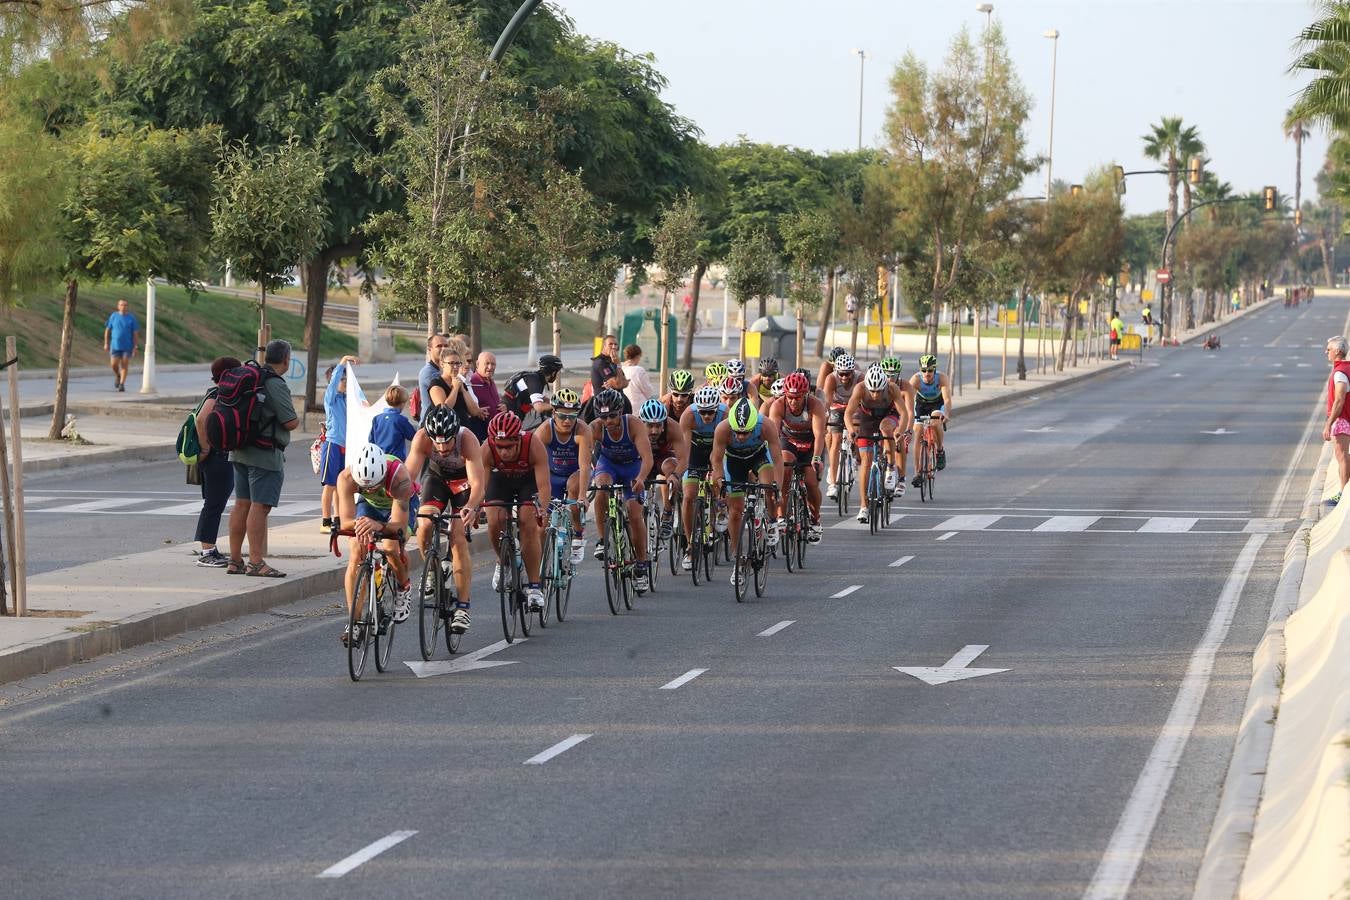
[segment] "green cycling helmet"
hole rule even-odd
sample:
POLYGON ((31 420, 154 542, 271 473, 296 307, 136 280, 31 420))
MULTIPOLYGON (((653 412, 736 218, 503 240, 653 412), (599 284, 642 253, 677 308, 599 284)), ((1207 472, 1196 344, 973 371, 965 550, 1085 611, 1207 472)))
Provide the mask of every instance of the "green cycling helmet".
POLYGON ((727 414, 727 419, 732 430, 736 432, 748 432, 753 431, 759 421, 759 415, 754 405, 747 399, 742 398, 733 403, 727 414))
POLYGON ((920 369, 936 369, 938 365, 938 358, 934 355, 924 355, 920 357, 919 364, 920 369))
POLYGON ((692 373, 684 369, 678 369, 671 373, 669 380, 669 384, 671 391, 678 393, 688 393, 694 391, 694 379, 692 373))
POLYGON ((888 377, 893 377, 901 374, 903 367, 902 363, 898 358, 892 357, 886 357, 881 362, 881 367, 888 377))

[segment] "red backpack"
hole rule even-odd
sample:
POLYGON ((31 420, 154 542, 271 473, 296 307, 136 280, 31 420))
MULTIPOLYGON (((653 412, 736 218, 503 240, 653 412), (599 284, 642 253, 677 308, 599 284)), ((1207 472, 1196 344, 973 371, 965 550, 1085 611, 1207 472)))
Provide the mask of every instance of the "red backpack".
POLYGON ((275 422, 271 423, 272 434, 262 435, 261 423, 266 384, 270 377, 280 379, 276 372, 251 360, 222 374, 218 382, 214 408, 206 418, 205 431, 210 445, 215 449, 229 451, 251 446, 267 449, 275 448, 274 432, 275 422))

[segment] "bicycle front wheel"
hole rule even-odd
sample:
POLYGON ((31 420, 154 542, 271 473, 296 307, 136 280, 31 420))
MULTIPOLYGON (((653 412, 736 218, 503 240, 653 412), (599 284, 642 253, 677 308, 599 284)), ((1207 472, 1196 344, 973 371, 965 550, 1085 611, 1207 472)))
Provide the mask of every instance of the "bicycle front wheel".
POLYGON ((611 517, 605 525, 605 543, 602 557, 604 569, 606 597, 609 608, 613 615, 618 615, 623 605, 623 596, 624 586, 619 555, 619 541, 614 521, 611 517))
POLYGON ((768 564, 768 541, 762 522, 753 532, 755 536, 753 547, 752 565, 754 572, 754 584, 756 597, 763 597, 767 582, 768 564))
POLYGON ((500 575, 498 582, 498 594, 504 638, 509 644, 515 641, 517 617, 515 611, 514 587, 516 578, 514 561, 515 549, 509 538, 504 535, 499 545, 498 552, 500 575))
POLYGON ((751 517, 748 512, 743 515, 739 533, 739 541, 733 568, 733 578, 735 599, 739 603, 744 601, 752 577, 751 568, 751 555, 753 551, 754 532, 751 517))
POLYGON ((434 549, 426 557, 419 586, 419 642, 423 661, 429 661, 434 654, 437 642, 438 631, 444 624, 441 614, 442 593, 443 589, 441 563, 438 555, 434 549))
POLYGON ((810 512, 803 488, 799 486, 793 501, 799 526, 795 532, 796 544, 797 569, 803 569, 808 539, 808 533, 811 527, 810 512))
POLYGON ((396 581, 391 567, 386 563, 383 577, 379 589, 379 595, 375 604, 373 620, 375 629, 376 668, 381 673, 388 671, 391 656, 393 639, 396 627, 392 614, 393 599, 397 589, 396 581))
POLYGON ((349 629, 347 647, 349 674, 354 682, 359 681, 363 674, 369 649, 369 640, 364 634, 359 642, 355 638, 355 633, 363 628, 365 619, 364 612, 369 609, 373 601, 373 573, 371 565, 368 560, 359 567, 352 606, 349 616, 349 629), (357 609, 361 609, 362 613, 358 614, 357 609))

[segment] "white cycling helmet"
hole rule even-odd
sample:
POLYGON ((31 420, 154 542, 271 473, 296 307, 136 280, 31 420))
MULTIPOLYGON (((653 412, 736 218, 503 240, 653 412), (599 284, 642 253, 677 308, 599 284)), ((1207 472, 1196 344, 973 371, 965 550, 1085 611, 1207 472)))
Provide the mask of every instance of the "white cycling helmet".
POLYGON ((359 488, 367 490, 379 485, 384 479, 386 472, 386 457, 384 451, 378 446, 367 442, 358 451, 351 464, 351 470, 354 480, 359 488))
POLYGON ((741 359, 731 359, 726 363, 727 375, 733 377, 738 377, 743 378, 745 374, 745 366, 741 359))
POLYGON ((872 391, 880 391, 884 390, 889 380, 883 368, 877 364, 872 364, 866 371, 864 379, 864 385, 867 390, 872 391))
POLYGON ((771 386, 771 393, 773 397, 779 397, 783 395, 785 390, 784 384, 784 380, 780 378, 774 381, 771 386))
POLYGON ((841 373, 854 371, 856 367, 856 361, 852 355, 846 353, 839 356, 834 363, 834 370, 841 373))
POLYGON ((719 406, 720 400, 720 395, 717 387, 710 385, 706 385, 699 388, 695 393, 693 404, 697 409, 706 411, 715 409, 719 406))

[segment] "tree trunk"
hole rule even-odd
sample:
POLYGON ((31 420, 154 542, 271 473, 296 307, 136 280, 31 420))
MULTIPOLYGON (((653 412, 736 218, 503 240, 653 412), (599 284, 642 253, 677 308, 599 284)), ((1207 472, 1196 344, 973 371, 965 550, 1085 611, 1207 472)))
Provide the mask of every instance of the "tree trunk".
POLYGON ((428 336, 437 333, 440 328, 440 311, 441 299, 438 285, 432 283, 427 285, 426 296, 426 332, 428 336))
POLYGON ((1330 288, 1335 285, 1332 279, 1331 258, 1329 243, 1326 237, 1326 231, 1324 228, 1319 244, 1323 265, 1323 272, 1327 287, 1330 288))
MULTIPOLYGON (((71 349, 73 340, 74 321, 78 298, 78 279, 70 279, 66 283, 61 337, 57 369, 56 388, 51 425, 49 429, 48 438, 54 440, 60 439, 65 423, 71 349)), ((19 410, 11 410, 11 416, 19 416, 19 410)))
POLYGON ((767 297, 762 295, 758 299, 758 318, 763 320, 767 315, 767 297))
POLYGON ((689 369, 692 364, 692 356, 695 332, 695 324, 697 320, 700 301, 701 287, 701 282, 707 270, 707 262, 700 261, 696 266, 693 275, 690 312, 685 331, 685 342, 683 357, 683 368, 689 369))
MULTIPOLYGON (((820 359, 824 358, 826 334, 832 319, 835 304, 836 276, 835 268, 831 266, 827 276, 825 298, 822 308, 816 343, 816 357, 820 359)), ((803 365, 803 361, 799 360, 798 365, 803 365)))
POLYGON ((1073 305, 1075 301, 1075 295, 1071 294, 1066 308, 1059 350, 1054 361, 1054 371, 1063 371, 1067 360, 1067 349, 1072 331, 1072 324, 1075 318, 1073 314, 1073 305))
POLYGON ((1027 329, 1027 310, 1028 290, 1025 284, 1019 295, 1019 329, 1017 359, 1017 370, 1018 380, 1027 380, 1027 369, 1025 355, 1025 349, 1027 329))
MULTIPOLYGON (((552 353, 556 356, 561 357, 561 353, 562 331, 557 307, 555 306, 552 311, 552 353)), ((477 354, 475 352, 475 359, 477 354)))
POLYGON ((482 351, 482 334, 481 309, 474 304, 469 311, 470 351, 475 360, 482 351))
POLYGON ((606 322, 610 300, 613 289, 601 296, 594 331, 594 337, 603 337, 606 333, 606 322))
POLYGON ((1185 328, 1188 330, 1195 328, 1195 313, 1194 290, 1188 287, 1185 298, 1185 328))
POLYGON ((316 399, 317 375, 320 362, 320 343, 322 319, 326 303, 328 263, 328 256, 323 252, 303 264, 302 271, 305 275, 306 304, 305 311, 304 336, 306 347, 306 373, 303 411, 307 412, 322 410, 322 402, 316 399))

